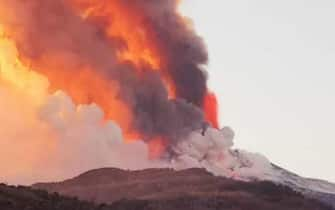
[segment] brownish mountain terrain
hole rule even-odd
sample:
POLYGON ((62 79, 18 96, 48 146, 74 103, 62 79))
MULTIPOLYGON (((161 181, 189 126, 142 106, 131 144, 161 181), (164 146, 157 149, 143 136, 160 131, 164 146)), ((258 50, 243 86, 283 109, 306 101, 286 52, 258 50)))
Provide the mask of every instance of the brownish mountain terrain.
POLYGON ((90 202, 82 201, 77 200, 79 199, 62 196, 56 193, 49 194, 46 191, 33 189, 29 187, 25 187, 21 186, 17 187, 13 186, 8 186, 4 184, 0 184, 0 210, 111 210, 113 209, 106 205, 98 205, 90 202))
POLYGON ((97 203, 107 203, 111 209, 120 210, 212 210, 222 210, 226 209, 231 210, 263 210, 267 209, 276 210, 327 210, 332 208, 320 203, 319 201, 307 198, 301 194, 292 190, 291 188, 269 182, 243 182, 214 176, 202 169, 190 169, 182 171, 176 171, 169 169, 149 169, 138 171, 128 171, 112 168, 106 168, 87 172, 77 177, 58 183, 42 183, 34 185, 33 188, 46 190, 51 193, 56 192, 66 196, 76 197, 81 200, 90 201, 97 203))

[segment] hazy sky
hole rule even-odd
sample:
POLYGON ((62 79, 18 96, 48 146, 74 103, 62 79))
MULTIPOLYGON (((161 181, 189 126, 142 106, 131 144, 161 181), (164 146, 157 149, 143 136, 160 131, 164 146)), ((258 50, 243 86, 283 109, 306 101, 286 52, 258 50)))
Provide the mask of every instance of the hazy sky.
POLYGON ((231 126, 236 132, 236 147, 264 154, 273 162, 304 176, 322 178, 335 182, 335 28, 335 0, 330 0, 184 0, 181 10, 193 19, 197 30, 204 38, 209 48, 210 58, 209 70, 210 74, 210 86, 217 93, 220 103, 220 120, 222 124, 231 126))

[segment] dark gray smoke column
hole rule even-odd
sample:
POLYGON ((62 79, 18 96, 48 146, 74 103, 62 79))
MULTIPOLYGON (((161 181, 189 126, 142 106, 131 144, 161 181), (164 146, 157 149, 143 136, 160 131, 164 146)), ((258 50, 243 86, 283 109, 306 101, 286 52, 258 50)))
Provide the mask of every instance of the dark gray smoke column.
POLYGON ((136 16, 142 20, 145 26, 147 38, 153 42, 158 50, 163 56, 161 57, 163 65, 162 66, 164 72, 171 78, 175 85, 177 96, 200 107, 202 107, 207 90, 207 80, 206 75, 201 66, 207 64, 208 58, 208 53, 201 38, 197 36, 192 28, 186 24, 184 19, 177 13, 178 0, 119 0, 124 4, 128 6, 130 11, 136 13, 136 16))

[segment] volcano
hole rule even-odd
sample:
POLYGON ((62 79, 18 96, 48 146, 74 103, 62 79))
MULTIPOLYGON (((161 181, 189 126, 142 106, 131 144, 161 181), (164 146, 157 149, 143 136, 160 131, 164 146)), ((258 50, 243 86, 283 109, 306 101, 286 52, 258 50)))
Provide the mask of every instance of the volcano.
POLYGON ((74 178, 58 183, 42 183, 33 185, 34 188, 47 190, 51 193, 55 192, 72 197, 77 197, 82 200, 91 201, 110 204, 114 209, 162 209, 166 210, 183 209, 197 210, 212 209, 247 209, 251 210, 274 209, 302 209, 306 210, 311 209, 335 209, 335 185, 324 181, 307 179, 300 177, 275 166, 274 167, 281 175, 281 182, 259 181, 245 182, 214 176, 203 169, 189 169, 180 171, 176 171, 171 169, 149 169, 138 171, 127 171, 114 168, 108 168, 93 170, 80 175, 74 178))
POLYGON ((181 0, 0 0, 0 181, 12 184, 30 185, 39 182, 31 187, 0 186, 0 210, 95 209, 153 209, 157 210, 194 209, 246 209, 251 210, 274 209, 330 209, 334 207, 334 185, 326 182, 302 178, 274 165, 265 156, 233 148, 234 131, 229 127, 221 125, 218 119, 218 102, 216 96, 208 86, 207 82, 209 74, 207 70, 208 54, 203 39, 197 35, 190 20, 178 12, 181 0), (71 180, 67 178, 86 172, 71 180))

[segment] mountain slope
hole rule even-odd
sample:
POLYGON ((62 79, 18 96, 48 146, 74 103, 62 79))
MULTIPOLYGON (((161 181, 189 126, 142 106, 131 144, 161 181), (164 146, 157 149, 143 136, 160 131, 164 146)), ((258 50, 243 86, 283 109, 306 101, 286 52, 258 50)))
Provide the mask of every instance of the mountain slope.
POLYGON ((305 197, 301 194, 292 190, 288 187, 274 184, 270 182, 242 182, 214 176, 202 169, 190 169, 182 171, 176 171, 169 169, 150 169, 139 171, 128 171, 112 168, 106 168, 104 169, 92 170, 77 177, 60 183, 42 183, 32 186, 35 188, 44 189, 50 192, 58 192, 64 195, 75 196, 81 199, 101 203, 109 203, 113 209, 143 209, 167 210, 188 209, 197 210, 232 209, 236 210, 240 209, 257 210, 269 209, 276 210, 294 210, 298 209, 311 210, 327 210, 332 208, 326 206, 315 200, 305 197))
POLYGON ((80 201, 75 198, 70 198, 58 195, 57 193, 49 194, 45 191, 39 190, 34 190, 28 187, 19 187, 9 186, 2 184, 0 186, 0 209, 3 210, 110 210, 113 209, 105 205, 98 206, 94 204, 87 202, 80 201))
POLYGON ((288 171, 278 166, 273 165, 274 170, 275 170, 277 175, 274 181, 281 184, 289 187, 301 193, 305 196, 311 198, 316 199, 326 204, 335 208, 335 184, 322 180, 308 178, 304 178, 298 175, 288 171))

